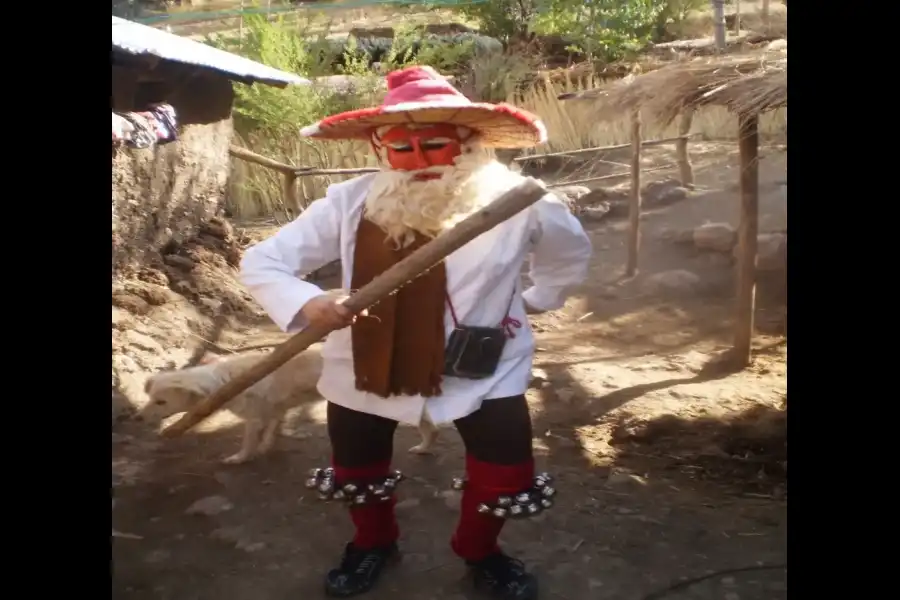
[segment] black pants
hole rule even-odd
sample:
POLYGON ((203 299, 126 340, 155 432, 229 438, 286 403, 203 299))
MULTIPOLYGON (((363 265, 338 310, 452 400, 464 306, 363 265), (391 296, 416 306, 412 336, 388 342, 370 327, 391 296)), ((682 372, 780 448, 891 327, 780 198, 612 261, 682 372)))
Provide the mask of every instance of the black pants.
MULTIPOLYGON (((501 465, 514 465, 530 460, 532 456, 532 425, 525 395, 485 400, 479 410, 453 422, 463 440, 467 453, 480 461, 501 465)), ((374 463, 391 460, 393 452, 393 439, 398 423, 390 419, 357 411, 329 402, 327 406, 328 430, 335 463, 348 468, 362 467, 374 463)))

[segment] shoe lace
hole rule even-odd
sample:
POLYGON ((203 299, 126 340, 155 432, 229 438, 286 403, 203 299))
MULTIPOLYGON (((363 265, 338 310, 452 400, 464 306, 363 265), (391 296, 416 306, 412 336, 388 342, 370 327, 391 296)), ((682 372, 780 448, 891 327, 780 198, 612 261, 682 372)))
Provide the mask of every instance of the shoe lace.
POLYGON ((379 554, 372 551, 348 549, 341 564, 341 570, 348 571, 352 571, 358 574, 363 574, 371 570, 381 558, 379 554))

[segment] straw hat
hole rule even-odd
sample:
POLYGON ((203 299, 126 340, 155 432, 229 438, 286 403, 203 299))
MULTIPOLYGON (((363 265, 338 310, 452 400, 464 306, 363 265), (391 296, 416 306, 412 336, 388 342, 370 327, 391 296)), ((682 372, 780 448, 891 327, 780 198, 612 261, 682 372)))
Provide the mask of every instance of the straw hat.
POLYGON ((488 147, 511 148, 531 147, 547 140, 546 128, 537 116, 508 104, 474 103, 449 84, 444 77, 431 68, 416 66, 392 72, 387 75, 387 94, 381 106, 350 111, 327 117, 316 123, 301 129, 301 135, 317 139, 355 139, 368 140, 375 129, 386 125, 447 123, 467 127, 479 133, 482 144, 488 147))

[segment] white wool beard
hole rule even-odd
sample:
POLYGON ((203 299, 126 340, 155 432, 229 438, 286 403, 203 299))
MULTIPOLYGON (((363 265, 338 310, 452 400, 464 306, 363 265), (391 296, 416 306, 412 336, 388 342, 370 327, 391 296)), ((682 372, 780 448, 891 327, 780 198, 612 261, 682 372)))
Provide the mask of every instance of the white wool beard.
POLYGON ((439 166, 413 172, 386 169, 376 174, 365 202, 366 218, 378 225, 400 249, 414 242, 416 232, 433 238, 450 229, 465 218, 489 204, 504 192, 521 182, 522 177, 497 161, 476 143, 464 144, 463 154, 456 158, 454 166, 439 166), (415 179, 423 173, 441 174, 441 178, 424 180, 415 179))

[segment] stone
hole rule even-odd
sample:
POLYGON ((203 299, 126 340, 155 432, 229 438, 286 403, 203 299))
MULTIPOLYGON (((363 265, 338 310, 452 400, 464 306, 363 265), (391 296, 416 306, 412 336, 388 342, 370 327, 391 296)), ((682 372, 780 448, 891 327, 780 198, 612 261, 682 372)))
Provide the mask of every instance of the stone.
POLYGON ((628 485, 635 484, 643 486, 647 485, 647 481, 644 478, 634 474, 621 471, 617 471, 610 474, 607 479, 607 485, 628 485))
POLYGON ((127 343, 135 347, 151 352, 163 354, 163 347, 151 337, 137 331, 131 329, 124 332, 124 335, 127 343))
POLYGON ((461 492, 456 490, 445 490, 438 493, 438 496, 442 498, 447 508, 453 511, 459 511, 460 509, 461 496, 462 496, 461 492))
POLYGON ((185 514, 192 515, 214 516, 231 510, 234 506, 227 498, 217 495, 213 495, 198 500, 186 509, 185 514))
POLYGON ((569 404, 576 397, 576 392, 570 388, 563 388, 556 391, 556 396, 561 402, 565 404, 569 404))
POLYGON ((416 498, 407 498, 395 504, 395 509, 400 511, 412 509, 418 507, 421 503, 420 499, 416 498))
POLYGON ((651 295, 668 293, 681 294, 686 294, 695 293, 699 287, 700 283, 700 279, 698 275, 686 270, 676 269, 653 274, 645 279, 642 285, 643 292, 651 295))
POLYGON ((765 234, 760 234, 757 239, 757 269, 764 271, 774 271, 786 269, 787 264, 787 245, 786 234, 780 233, 767 233, 765 234))
POLYGON ((589 194, 591 190, 585 186, 575 185, 556 187, 551 191, 556 195, 564 202, 571 207, 577 205, 579 200, 589 194))
POLYGON ((731 225, 726 223, 706 223, 694 229, 692 233, 693 241, 696 248, 702 250, 727 253, 732 251, 737 241, 737 233, 731 225))
POLYGON ((611 205, 607 202, 603 202, 592 206, 587 206, 581 209, 579 215, 584 221, 594 222, 602 220, 610 215, 611 205))

